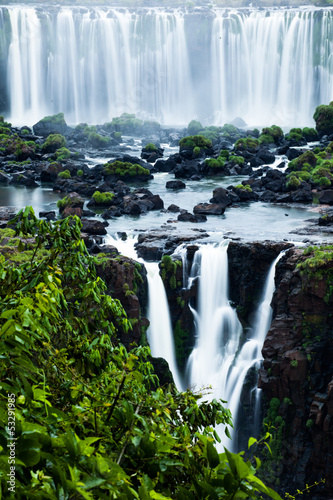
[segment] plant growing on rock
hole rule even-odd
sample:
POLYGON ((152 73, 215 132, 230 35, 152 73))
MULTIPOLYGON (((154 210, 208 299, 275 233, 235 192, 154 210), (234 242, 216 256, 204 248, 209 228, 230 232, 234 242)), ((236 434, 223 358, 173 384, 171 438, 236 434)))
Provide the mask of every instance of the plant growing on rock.
POLYGON ((192 149, 192 150, 196 147, 204 148, 208 149, 212 148, 212 144, 211 140, 206 138, 202 135, 196 135, 192 136, 188 136, 183 138, 179 141, 179 145, 180 149, 192 149))
POLYGON ((250 136, 251 137, 242 138, 237 140, 235 144, 235 150, 242 150, 253 151, 257 150, 260 144, 258 139, 255 138, 250 136))
POLYGON ((61 148, 65 148, 66 144, 66 140, 64 136, 60 134, 50 134, 47 138, 45 142, 43 144, 41 149, 43 153, 53 153, 57 150, 61 148))
POLYGON ((151 143, 149 143, 143 148, 145 151, 154 152, 158 151, 158 149, 155 144, 151 143))
POLYGON ((150 171, 147 169, 137 164, 132 164, 128 162, 114 161, 116 162, 104 164, 103 173, 107 176, 114 175, 120 178, 128 176, 131 177, 139 176, 143 178, 149 176, 150 176, 150 171))
POLYGON ((329 135, 333 133, 333 101, 328 105, 318 105, 314 113, 313 117, 316 123, 316 129, 318 133, 319 137, 321 137, 324 135, 329 135))
POLYGON ((215 170, 223 169, 223 168, 225 165, 225 158, 224 158, 220 156, 217 158, 210 158, 205 160, 205 165, 209 168, 215 170))
POLYGON ((189 135, 197 135, 203 128, 202 124, 199 121, 193 120, 188 124, 188 126, 187 128, 189 135))
POLYGON ((58 178, 64 179, 68 179, 71 178, 71 174, 69 170, 65 170, 63 171, 58 173, 58 178))
MULTIPOLYGON (((93 258, 88 253, 80 237, 81 222, 75 217, 51 224, 37 219, 29 207, 17 216, 15 231, 20 237, 33 240, 35 249, 48 248, 43 261, 36 262, 34 258, 18 266, 9 264, 0 259, 1 294, 0 345, 2 356, 0 372, 3 387, 0 408, 2 414, 8 414, 8 393, 15 404, 17 426, 15 430, 16 444, 16 498, 47 498, 51 500, 76 498, 155 499, 213 498, 256 498, 262 493, 276 500, 281 498, 255 475, 260 461, 243 459, 242 453, 216 452, 216 424, 231 424, 230 413, 217 401, 199 403, 200 396, 189 392, 180 393, 173 387, 160 387, 148 358, 150 352, 148 347, 136 347, 130 352, 113 341, 120 327, 128 331, 129 323, 120 302, 105 294, 105 283, 97 277, 93 258)), ((0 455, 3 471, 0 481, 2 491, 7 492, 7 476, 9 470, 8 428, 2 425, 0 437, 0 455)))
POLYGON ((71 153, 67 148, 63 147, 58 149, 57 150, 55 154, 56 156, 56 160, 61 162, 71 157, 71 153))
POLYGON ((98 191, 94 191, 96 192, 91 196, 94 201, 96 205, 106 206, 110 206, 115 198, 115 194, 110 192, 104 192, 102 193, 98 191))

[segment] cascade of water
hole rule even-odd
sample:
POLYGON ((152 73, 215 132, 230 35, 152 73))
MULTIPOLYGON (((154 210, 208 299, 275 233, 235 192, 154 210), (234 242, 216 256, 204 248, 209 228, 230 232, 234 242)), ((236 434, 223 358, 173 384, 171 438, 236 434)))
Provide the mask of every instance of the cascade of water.
POLYGON ((333 81, 332 60, 333 55, 332 18, 332 10, 319 11, 313 10, 287 11, 282 9, 271 11, 253 11, 249 13, 228 11, 218 14, 213 22, 212 41, 212 91, 216 104, 216 123, 232 120, 236 116, 241 116, 249 125, 277 123, 282 126, 303 126, 311 124, 312 115, 316 105, 330 102, 333 96, 332 85, 333 81))
POLYGON ((157 262, 146 262, 136 256, 135 244, 138 238, 129 238, 124 241, 118 238, 114 238, 109 235, 106 238, 106 243, 111 244, 117 248, 121 254, 136 260, 144 264, 147 270, 148 290, 148 317, 150 325, 147 331, 147 336, 151 351, 153 357, 162 357, 167 361, 176 386, 179 391, 183 390, 183 385, 177 364, 176 359, 172 325, 171 324, 169 309, 167 298, 163 282, 159 272, 159 267, 157 262))
POLYGON ((240 116, 250 125, 267 126, 274 122, 282 126, 312 126, 315 106, 333 100, 333 12, 331 8, 317 9, 313 7, 305 9, 247 10, 216 9, 214 15, 205 17, 205 37, 197 44, 192 35, 196 28, 196 14, 184 14, 180 10, 142 9, 137 13, 115 8, 97 7, 80 9, 67 7, 41 12, 40 7, 20 6, 0 7, 0 65, 5 71, 2 86, 9 99, 10 119, 16 124, 33 122, 47 114, 63 111, 69 123, 87 122, 102 123, 124 112, 135 113, 144 119, 156 119, 165 124, 183 125, 196 117, 210 124, 214 121, 219 125, 240 116))
POLYGON ((282 254, 272 264, 266 280, 264 295, 258 310, 255 324, 251 337, 242 344, 242 334, 243 330, 235 311, 231 306, 228 299, 228 273, 227 244, 217 247, 208 245, 202 246, 195 256, 193 263, 194 269, 199 269, 199 303, 197 311, 193 311, 197 334, 196 344, 189 358, 187 368, 190 387, 199 388, 212 386, 211 397, 224 399, 233 416, 234 426, 230 433, 233 438, 232 444, 228 443, 225 434, 221 432, 221 444, 237 450, 237 426, 240 401, 245 379, 250 369, 258 366, 262 358, 261 353, 262 346, 271 321, 272 313, 270 304, 274 290, 275 267, 282 254))
POLYGON ((147 333, 148 339, 153 357, 162 357, 168 362, 170 370, 173 376, 175 384, 178 390, 182 390, 183 386, 179 373, 176 361, 173 333, 170 316, 167 298, 163 282, 160 276, 158 263, 145 263, 148 274, 149 308, 148 316, 150 323, 147 333))

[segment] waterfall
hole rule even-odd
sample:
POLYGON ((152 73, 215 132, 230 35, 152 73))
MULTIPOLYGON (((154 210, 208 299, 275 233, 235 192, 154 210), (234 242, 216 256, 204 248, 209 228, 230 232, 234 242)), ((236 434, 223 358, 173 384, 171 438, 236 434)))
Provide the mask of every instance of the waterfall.
POLYGON ((149 308, 148 316, 150 323, 147 333, 148 339, 153 357, 163 357, 168 363, 174 379, 175 384, 178 390, 182 390, 182 383, 176 361, 173 333, 170 316, 167 298, 163 282, 159 273, 159 268, 158 263, 145 263, 148 274, 149 308))
MULTIPOLYGON (((187 368, 188 382, 191 388, 198 389, 211 387, 209 398, 224 399, 233 416, 234 428, 229 431, 233 439, 230 444, 223 432, 223 425, 219 429, 221 441, 221 448, 223 444, 236 451, 238 447, 237 437, 239 420, 240 401, 246 376, 252 367, 258 368, 262 359, 261 350, 272 319, 272 310, 270 305, 274 290, 275 267, 282 254, 273 262, 267 277, 263 296, 257 312, 252 334, 244 340, 243 329, 237 317, 236 311, 230 304, 228 297, 228 268, 227 243, 217 247, 209 245, 201 246, 195 255, 193 262, 194 269, 199 269, 199 291, 198 310, 192 309, 195 322, 197 335, 196 344, 189 358, 187 368)), ((258 403, 258 394, 256 394, 256 400, 258 403)), ((253 422, 252 428, 256 427, 253 422)))
POLYGON ((155 119, 167 125, 185 125, 194 117, 208 124, 222 125, 240 115, 250 126, 266 126, 275 123, 282 126, 313 126, 312 116, 316 105, 328 103, 333 99, 333 35, 332 8, 266 9, 215 9, 208 12, 197 10, 185 14, 181 9, 141 8, 139 12, 128 9, 104 7, 47 7, 9 5, 0 7, 0 67, 2 71, 0 111, 15 124, 32 124, 44 116, 63 111, 69 124, 76 124, 80 122, 103 123, 124 112, 135 113, 142 119, 155 119))
POLYGON ((170 317, 168 302, 163 282, 159 272, 159 266, 157 262, 146 262, 142 259, 137 257, 135 246, 137 238, 129 237, 125 241, 108 235, 105 240, 107 244, 115 246, 121 254, 138 261, 144 264, 147 270, 148 290, 148 317, 150 325, 147 331, 147 336, 152 355, 154 357, 162 357, 167 361, 176 386, 179 391, 183 390, 183 385, 177 365, 175 351, 173 333, 170 317))

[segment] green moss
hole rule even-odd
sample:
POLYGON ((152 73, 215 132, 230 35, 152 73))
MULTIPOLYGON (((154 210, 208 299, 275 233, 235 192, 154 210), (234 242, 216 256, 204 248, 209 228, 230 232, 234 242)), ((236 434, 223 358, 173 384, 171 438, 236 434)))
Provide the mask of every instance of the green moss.
POLYGON ((79 177, 82 177, 83 175, 83 170, 79 169, 81 170, 78 170, 76 175, 79 177))
POLYGON ((71 174, 69 170, 66 170, 58 173, 58 177, 63 179, 67 179, 71 178, 71 174))
POLYGON ((102 193, 98 191, 95 191, 95 192, 92 196, 93 199, 96 204, 101 205, 107 206, 111 205, 113 200, 115 196, 115 194, 110 192, 106 192, 102 193))
POLYGON ((131 177, 138 176, 142 177, 146 177, 150 175, 150 171, 141 166, 137 164, 132 164, 128 162, 116 161, 112 163, 108 163, 104 165, 103 171, 105 175, 114 175, 120 177, 130 176, 131 177))
POLYGON ((239 184, 235 186, 235 189, 238 189, 249 192, 252 192, 252 190, 250 186, 248 185, 239 184))
POLYGON ((124 113, 119 117, 113 118, 111 124, 115 130, 124 134, 141 134, 142 128, 144 124, 142 120, 136 118, 135 114, 124 113))
POLYGON ((52 153, 61 148, 64 148, 66 145, 66 140, 64 136, 60 134, 50 134, 47 138, 45 142, 43 144, 41 150, 45 153, 52 153))
POLYGON ((63 147, 62 147, 58 149, 57 150, 55 154, 56 156, 56 160, 61 162, 62 161, 66 160, 66 159, 70 158, 71 154, 71 153, 67 148, 63 147))
POLYGON ((230 155, 229 160, 231 162, 240 166, 243 166, 245 161, 243 157, 241 156, 230 155))
POLYGON ((45 123, 47 122, 55 124, 65 124, 64 113, 60 112, 60 113, 53 115, 44 117, 42 120, 39 120, 43 123, 45 123))
POLYGON ((326 246, 315 247, 309 246, 303 253, 304 257, 310 255, 309 258, 298 263, 297 266, 305 280, 306 283, 314 280, 314 282, 322 281, 325 283, 326 289, 324 299, 326 303, 328 303, 333 293, 333 245, 326 246))
POLYGON ((262 129, 262 133, 259 137, 259 141, 262 143, 263 142, 268 142, 268 138, 272 138, 274 140, 270 141, 273 142, 278 143, 283 137, 283 132, 282 130, 279 126, 273 125, 271 127, 267 127, 262 129), (262 139, 262 137, 266 137, 266 139, 262 139))
POLYGON ((219 156, 226 159, 227 161, 230 155, 230 152, 228 150, 224 149, 220 151, 219 156))
POLYGON ((261 145, 262 144, 270 144, 274 143, 274 137, 268 134, 261 134, 258 139, 261 145))
POLYGON ((152 143, 148 143, 144 148, 144 150, 151 152, 155 152, 159 149, 155 146, 156 145, 152 143))
POLYGON ((313 117, 316 123, 316 129, 320 136, 325 134, 329 135, 333 133, 333 104, 332 102, 328 105, 319 105, 316 109, 314 113, 313 117))
POLYGON ((306 141, 309 142, 315 141, 318 140, 318 135, 317 131, 313 128, 306 127, 302 129, 302 134, 306 141))
POLYGON ((189 135, 195 135, 199 133, 203 128, 202 124, 199 121, 193 120, 188 124, 188 127, 187 127, 189 135))
POLYGON ((111 141, 110 137, 101 136, 101 135, 94 131, 93 131, 89 133, 88 138, 88 143, 93 147, 99 148, 103 148, 107 147, 110 143, 111 141))
POLYGON ((225 165, 225 160, 223 157, 219 156, 218 158, 214 159, 215 158, 206 159, 205 161, 205 165, 209 168, 214 170, 218 169, 222 169, 225 165))
POLYGON ((205 148, 212 148, 212 144, 211 140, 206 138, 202 135, 196 135, 192 136, 188 136, 181 139, 179 143, 180 148, 184 148, 193 149, 196 147, 205 148))
POLYGON ((259 146, 260 145, 259 140, 255 138, 250 136, 250 137, 238 139, 235 144, 235 150, 245 150, 252 151, 256 150, 259 146))
POLYGON ((300 186, 301 182, 300 181, 295 175, 291 175, 291 176, 287 182, 286 185, 288 189, 292 190, 296 189, 300 186))

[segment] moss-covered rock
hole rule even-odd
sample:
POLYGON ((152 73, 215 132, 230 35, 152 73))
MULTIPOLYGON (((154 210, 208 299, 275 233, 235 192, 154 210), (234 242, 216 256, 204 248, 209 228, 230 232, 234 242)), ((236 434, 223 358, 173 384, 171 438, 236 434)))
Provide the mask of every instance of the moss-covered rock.
POLYGON ((245 150, 250 152, 254 152, 258 150, 260 144, 259 140, 253 137, 249 136, 249 137, 238 139, 235 144, 235 149, 236 151, 241 150, 245 150))
POLYGON ((41 136, 46 137, 52 134, 57 134, 66 135, 72 130, 67 125, 65 121, 64 115, 65 114, 61 113, 45 117, 34 125, 33 128, 35 134, 41 136))
POLYGON ((55 153, 58 149, 63 148, 65 148, 66 144, 66 140, 64 136, 60 134, 50 134, 47 138, 45 142, 43 144, 41 149, 43 153, 55 153))
POLYGON ((104 164, 103 173, 105 177, 111 176, 121 180, 129 179, 133 179, 137 178, 141 180, 147 180, 151 178, 151 175, 149 170, 137 164, 133 164, 128 162, 114 161, 116 162, 104 164))
POLYGON ((192 136, 187 136, 183 138, 179 141, 179 145, 180 151, 184 150, 185 149, 192 150, 192 151, 197 147, 206 149, 210 149, 212 148, 212 144, 211 140, 206 138, 202 135, 196 135, 192 136))
POLYGON ((316 129, 318 133, 319 137, 321 137, 324 135, 329 135, 333 134, 333 101, 328 105, 318 105, 314 113, 313 117, 316 123, 316 129))

